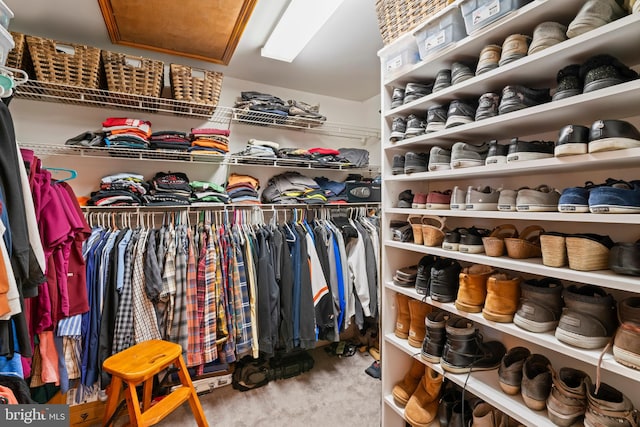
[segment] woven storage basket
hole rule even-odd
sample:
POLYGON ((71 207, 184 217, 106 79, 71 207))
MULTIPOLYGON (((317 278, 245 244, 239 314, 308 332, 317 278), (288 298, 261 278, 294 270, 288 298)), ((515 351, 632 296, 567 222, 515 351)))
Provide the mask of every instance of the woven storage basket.
POLYGON ((376 10, 379 28, 383 41, 385 45, 391 43, 401 35, 410 31, 450 4, 455 0, 376 0, 376 10))
POLYGON ((553 267, 562 267, 566 266, 568 261, 565 241, 566 235, 559 233, 549 232, 544 234, 540 235, 540 239, 543 265, 553 267))
POLYGON ((437 216, 425 215, 421 219, 422 224, 423 244, 430 247, 437 247, 441 246, 445 236, 444 227, 446 218, 437 216))
POLYGON ((33 63, 35 78, 40 81, 63 84, 88 88, 100 88, 101 80, 100 49, 84 45, 59 42, 53 40, 27 35, 25 40, 33 63))
POLYGON ((107 51, 103 50, 101 55, 106 78, 107 88, 109 91, 154 97, 159 97, 163 88, 164 80, 164 66, 163 62, 146 58, 107 51))
POLYGON ((609 265, 609 257, 610 249, 602 243, 582 236, 577 235, 575 236, 567 236, 565 240, 568 260, 569 268, 573 270, 584 271, 590 271, 608 269, 609 265))
POLYGON ((170 76, 172 95, 175 100, 184 101, 203 105, 211 107, 202 111, 213 112, 217 106, 222 86, 223 73, 206 70, 198 70, 187 66, 176 64, 170 64, 170 76))
POLYGON ((15 43, 15 47, 8 53, 5 65, 14 68, 19 69, 23 69, 23 60, 25 52, 25 35, 21 33, 13 32, 12 30, 11 34, 15 43))

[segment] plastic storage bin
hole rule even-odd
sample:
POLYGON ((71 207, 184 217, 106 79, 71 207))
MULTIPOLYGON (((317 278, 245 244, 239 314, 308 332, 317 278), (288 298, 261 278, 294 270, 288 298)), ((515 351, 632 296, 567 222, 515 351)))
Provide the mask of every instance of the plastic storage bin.
POLYGON ((14 15, 10 8, 1 0, 0 1, 0 25, 6 29, 8 29, 10 20, 14 17, 14 15))
POLYGON ((385 80, 391 79, 409 70, 412 66, 420 61, 420 58, 418 48, 412 38, 408 37, 401 42, 398 42, 398 46, 388 52, 383 54, 382 59, 384 77, 385 80))
POLYGON ((12 36, 4 27, 0 27, 0 65, 5 65, 7 61, 9 54, 15 46, 14 40, 12 36))
POLYGON ((502 17, 532 1, 533 0, 463 0, 460 5, 464 19, 467 34, 471 35, 480 29, 494 22, 502 17))
POLYGON ((465 30, 464 20, 460 9, 454 5, 443 11, 441 15, 437 16, 414 34, 414 37, 418 47, 420 58, 423 60, 431 54, 446 47, 451 44, 464 38, 468 35, 465 30))

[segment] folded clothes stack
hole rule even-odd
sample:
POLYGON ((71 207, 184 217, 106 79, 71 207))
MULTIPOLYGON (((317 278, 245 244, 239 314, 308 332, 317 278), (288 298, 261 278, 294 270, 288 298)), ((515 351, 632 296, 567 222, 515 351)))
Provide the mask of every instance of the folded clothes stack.
POLYGON ((250 139, 247 144, 244 150, 243 150, 233 155, 244 157, 263 158, 272 159, 277 157, 276 152, 279 148, 279 144, 275 142, 255 139, 250 139))
POLYGON ((100 188, 97 192, 92 192, 87 204, 91 206, 138 206, 143 204, 143 197, 149 192, 149 187, 142 175, 131 173, 120 173, 102 177, 100 184, 100 188))
POLYGON ((327 202, 327 198, 318 184, 312 179, 297 172, 289 171, 282 174, 276 175, 270 179, 267 186, 262 193, 262 199, 264 203, 284 204, 289 203, 324 204, 327 202))
POLYGON ((347 196, 345 192, 346 184, 343 182, 334 181, 329 179, 325 177, 317 177, 313 179, 318 185, 323 192, 324 196, 327 198, 327 202, 332 204, 345 203, 347 202, 347 196))
POLYGON ((241 91, 241 97, 236 101, 235 108, 279 115, 282 116, 288 116, 290 107, 280 98, 277 97, 270 94, 253 91, 241 91))
POLYGON ((157 172, 150 182, 151 189, 149 193, 143 197, 145 205, 160 206, 189 205, 192 192, 188 177, 185 173, 179 172, 157 172))
POLYGON ((319 105, 311 105, 304 102, 293 100, 288 100, 289 110, 289 115, 295 117, 314 119, 315 120, 326 121, 326 117, 319 113, 319 105))
POLYGON ((205 128, 191 128, 191 147, 187 150, 191 153, 196 154, 203 154, 224 155, 229 152, 229 146, 228 148, 230 131, 227 129, 205 128))
POLYGON ((106 134, 104 139, 106 146, 116 148, 145 149, 149 149, 149 139, 151 136, 151 122, 138 119, 126 118, 118 118, 112 117, 105 120, 102 124, 102 131, 106 134))
POLYGON ((153 132, 149 140, 151 149, 171 150, 180 151, 187 151, 191 145, 191 141, 185 132, 167 130, 163 131, 153 132))
POLYGON ((260 200, 257 191, 260 187, 259 180, 249 175, 245 175, 233 173, 229 175, 226 190, 231 203, 254 204, 260 204, 260 200))
POLYGON ((191 199, 192 203, 229 203, 229 197, 224 187, 213 182, 199 181, 192 181, 189 183, 192 190, 191 199))

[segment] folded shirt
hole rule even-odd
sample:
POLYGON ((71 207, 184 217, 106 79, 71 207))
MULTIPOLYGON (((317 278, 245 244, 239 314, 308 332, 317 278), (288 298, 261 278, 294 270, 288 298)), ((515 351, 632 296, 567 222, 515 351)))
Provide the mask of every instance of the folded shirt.
POLYGON ((194 135, 221 135, 227 137, 231 136, 230 135, 230 130, 228 129, 206 128, 192 128, 191 130, 191 134, 194 135))

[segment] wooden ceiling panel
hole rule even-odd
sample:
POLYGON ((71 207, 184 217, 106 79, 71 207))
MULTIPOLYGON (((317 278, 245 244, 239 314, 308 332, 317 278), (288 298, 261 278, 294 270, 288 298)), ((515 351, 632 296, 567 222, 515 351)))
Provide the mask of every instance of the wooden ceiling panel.
POLYGON ((159 51, 166 53, 194 58, 224 65, 228 64, 254 8, 257 0, 133 0, 98 0, 112 43, 159 51))

